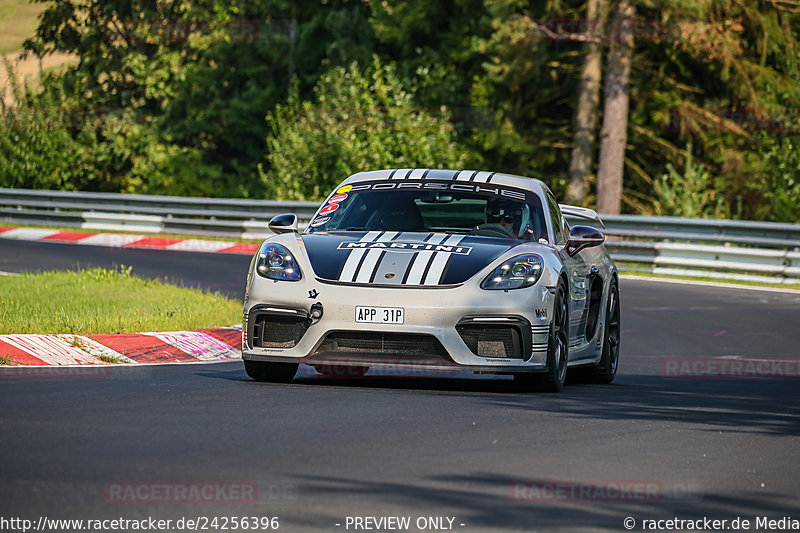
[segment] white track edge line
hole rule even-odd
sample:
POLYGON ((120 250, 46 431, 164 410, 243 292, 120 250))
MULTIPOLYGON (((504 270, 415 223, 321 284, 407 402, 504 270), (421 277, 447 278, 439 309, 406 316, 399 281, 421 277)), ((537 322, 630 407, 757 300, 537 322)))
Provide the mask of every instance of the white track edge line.
POLYGON ((689 280, 673 279, 661 277, 640 276, 627 274, 619 274, 620 279, 626 279, 678 284, 691 285, 699 285, 704 286, 726 288, 746 290, 752 290, 790 294, 800 294, 800 289, 796 289, 779 287, 767 287, 742 285, 731 283, 720 282, 700 280, 689 280))
POLYGON ((235 362, 241 362, 242 358, 234 358, 230 359, 209 360, 201 361, 188 361, 184 362, 176 361, 167 362, 129 363, 108 363, 86 364, 54 365, 4 365, 0 366, 0 376, 4 370, 15 369, 50 369, 73 368, 89 369, 96 368, 139 368, 153 366, 161 366, 170 365, 179 366, 226 363, 235 362))

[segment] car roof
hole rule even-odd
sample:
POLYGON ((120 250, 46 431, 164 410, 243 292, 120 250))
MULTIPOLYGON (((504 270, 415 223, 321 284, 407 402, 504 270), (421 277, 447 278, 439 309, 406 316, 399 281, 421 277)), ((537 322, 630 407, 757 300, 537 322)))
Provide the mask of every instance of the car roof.
POLYGON ((407 169, 388 169, 360 172, 352 175, 342 182, 342 185, 370 181, 397 180, 429 180, 460 181, 480 183, 488 183, 532 191, 542 197, 549 190, 545 184, 537 179, 510 174, 485 171, 441 169, 427 169, 423 168, 407 169))

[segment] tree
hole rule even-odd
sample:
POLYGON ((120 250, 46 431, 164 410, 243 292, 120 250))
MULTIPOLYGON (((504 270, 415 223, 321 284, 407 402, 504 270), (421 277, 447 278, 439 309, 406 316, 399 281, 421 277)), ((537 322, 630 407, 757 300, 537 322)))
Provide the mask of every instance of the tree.
MULTIPOLYGON (((25 44, 29 51, 42 55, 53 49, 79 55, 80 63, 68 69, 61 80, 76 109, 89 109, 106 116, 123 115, 136 126, 121 133, 141 132, 160 146, 148 158, 131 159, 113 167, 106 158, 95 161, 96 173, 110 177, 111 182, 121 182, 134 167, 141 169, 143 181, 126 180, 136 192, 216 196, 263 196, 257 168, 264 159, 263 139, 269 132, 264 116, 290 93, 292 76, 297 79, 302 96, 307 96, 321 74, 332 66, 370 57, 372 33, 368 18, 369 8, 358 0, 325 0, 301 2, 294 0, 197 0, 190 2, 157 2, 150 0, 33 0, 47 4, 35 37, 25 44)), ((114 144, 101 138, 100 144, 114 144)))
MULTIPOLYGON (((602 70, 602 51, 598 32, 591 33, 598 33, 598 37, 591 39, 585 43, 585 55, 581 71, 573 130, 574 144, 571 155, 569 173, 570 177, 566 193, 567 201, 579 204, 585 203, 587 188, 587 177, 591 175, 595 141, 595 134, 601 90, 602 70)), ((588 27, 597 29, 602 32, 605 25, 607 14, 607 0, 587 0, 586 19, 588 27)))
MULTIPOLYGON (((271 183, 256 176, 270 174, 270 159, 263 146, 277 120, 263 119, 291 94, 295 107, 315 97, 314 88, 323 73, 354 62, 367 66, 375 52, 415 103, 406 110, 447 124, 454 144, 468 147, 477 167, 541 178, 560 196, 570 188, 573 201, 593 202, 592 155, 598 136, 591 110, 597 99, 597 71, 591 50, 604 51, 621 24, 599 25, 599 43, 580 26, 594 2, 601 6, 610 0, 561 0, 542 2, 519 0, 233 0, 194 0, 190 2, 156 2, 152 0, 33 0, 48 4, 36 34, 27 47, 38 54, 53 49, 76 53, 81 61, 46 84, 59 113, 68 117, 85 110, 100 117, 90 124, 53 131, 16 124, 15 110, 5 111, 0 159, 10 182, 93 190, 263 197, 271 183)), ((650 212, 656 199, 654 184, 668 168, 682 169, 691 143, 694 161, 705 170, 732 218, 778 217, 771 203, 779 202, 781 217, 793 216, 796 184, 789 178, 798 160, 782 150, 798 150, 797 129, 770 126, 781 117, 795 119, 800 105, 800 47, 800 16, 788 2, 755 0, 626 0, 636 7, 635 42, 630 58, 628 125, 617 140, 616 173, 626 177, 614 208, 628 212, 650 212), (788 186, 788 194, 772 194, 769 186, 788 186)), ((354 154, 319 144, 325 154, 354 154)))
POLYGON ((597 212, 619 215, 623 189, 623 175, 627 137, 628 119, 629 84, 634 38, 633 29, 634 25, 635 7, 627 0, 621 0, 615 9, 612 26, 619 31, 619 41, 612 43, 609 53, 605 88, 604 92, 605 102, 597 182, 597 212))

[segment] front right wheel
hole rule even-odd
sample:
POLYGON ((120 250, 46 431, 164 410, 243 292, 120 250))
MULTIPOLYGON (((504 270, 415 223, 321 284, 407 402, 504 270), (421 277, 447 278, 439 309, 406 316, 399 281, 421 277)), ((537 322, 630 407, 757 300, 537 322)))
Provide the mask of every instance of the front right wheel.
POLYGON ((616 280, 612 280, 608 295, 605 324, 602 352, 601 358, 598 364, 591 368, 591 372, 589 376, 590 380, 596 383, 602 383, 606 384, 611 383, 614 379, 617 371, 619 359, 620 339, 620 311, 618 286, 616 280))

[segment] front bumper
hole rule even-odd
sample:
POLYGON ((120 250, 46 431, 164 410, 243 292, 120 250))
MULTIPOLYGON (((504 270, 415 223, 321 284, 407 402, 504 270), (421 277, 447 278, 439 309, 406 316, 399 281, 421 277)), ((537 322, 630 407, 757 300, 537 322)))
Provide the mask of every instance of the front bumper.
POLYGON ((243 341, 243 358, 247 360, 315 364, 367 365, 377 367, 425 368, 431 370, 467 370, 490 373, 534 372, 546 370, 546 358, 550 313, 553 297, 548 288, 540 284, 526 289, 503 291, 487 291, 468 284, 455 287, 426 288, 358 286, 325 282, 314 279, 304 279, 298 282, 278 282, 257 278, 251 286, 244 312, 243 341), (403 307, 405 311, 404 324, 368 324, 355 322, 355 306, 403 307), (499 344, 485 343, 480 351, 475 336, 463 335, 471 327, 483 334, 490 329, 519 331, 505 342, 519 348, 519 358, 486 354, 503 353, 499 344), (278 335, 269 347, 257 346, 258 330, 257 318, 266 314, 281 318, 295 334, 295 339, 287 334, 278 335), (387 349, 372 351, 354 348, 353 341, 373 339, 387 349), (309 319, 309 311, 314 304, 321 304, 324 313, 319 320, 309 319), (345 348, 335 349, 337 339, 348 338, 345 348))

